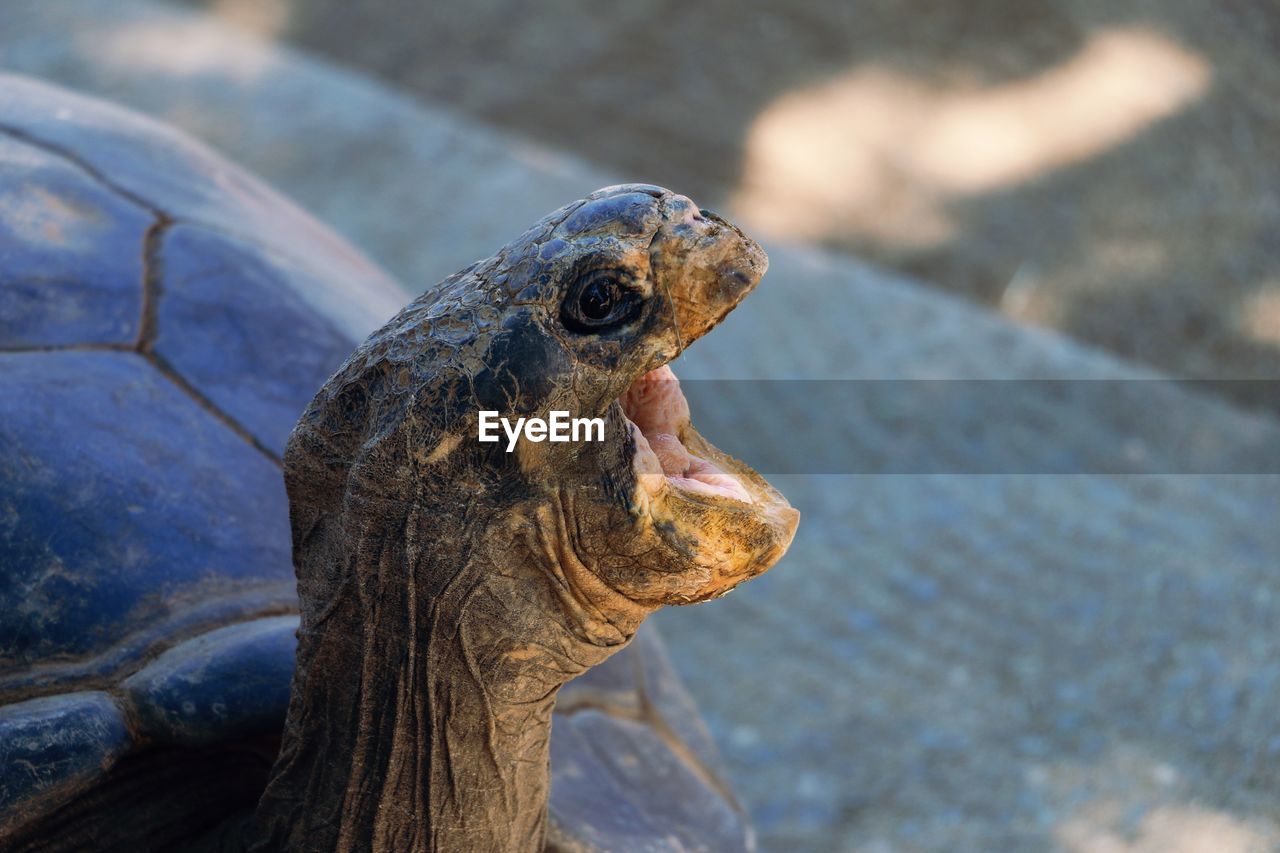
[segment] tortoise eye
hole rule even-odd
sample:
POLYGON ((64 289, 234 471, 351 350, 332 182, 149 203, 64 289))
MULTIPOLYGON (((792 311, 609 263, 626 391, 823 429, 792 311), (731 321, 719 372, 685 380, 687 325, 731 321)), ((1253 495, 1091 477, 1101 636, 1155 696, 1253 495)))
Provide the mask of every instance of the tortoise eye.
POLYGON ((610 280, 595 280, 586 285, 579 299, 579 310, 584 319, 595 322, 600 322, 606 320, 613 310, 615 303, 621 295, 615 281, 610 280))
POLYGON ((598 270, 586 274, 575 282, 562 307, 562 320, 568 328, 581 332, 593 332, 624 324, 633 318, 641 303, 640 295, 625 285, 623 275, 613 270, 598 270))

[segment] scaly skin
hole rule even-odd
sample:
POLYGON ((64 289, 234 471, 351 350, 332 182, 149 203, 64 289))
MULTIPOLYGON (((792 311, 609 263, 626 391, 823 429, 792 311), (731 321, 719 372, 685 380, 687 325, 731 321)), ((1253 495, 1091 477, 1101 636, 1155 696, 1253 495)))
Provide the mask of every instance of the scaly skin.
POLYGON ((635 471, 636 437, 617 401, 635 379, 666 363, 721 320, 758 282, 767 264, 762 250, 736 228, 664 189, 638 185, 603 189, 546 217, 505 248, 427 291, 367 340, 319 393, 291 436, 285 461, 301 607, 298 660, 282 749, 255 819, 256 849, 539 851, 545 842, 550 718, 558 687, 624 646, 646 616, 661 605, 701 601, 721 594, 776 562, 792 539, 799 515, 754 472, 709 446, 686 421, 677 428, 686 447, 740 479, 752 502, 688 493, 674 485, 642 486, 635 471), (477 441, 477 412, 483 408, 514 417, 567 409, 573 417, 605 417, 605 442, 521 443, 515 452, 477 441), (624 322, 603 330, 575 328, 564 313, 588 276, 601 270, 625 283, 639 307, 624 322))

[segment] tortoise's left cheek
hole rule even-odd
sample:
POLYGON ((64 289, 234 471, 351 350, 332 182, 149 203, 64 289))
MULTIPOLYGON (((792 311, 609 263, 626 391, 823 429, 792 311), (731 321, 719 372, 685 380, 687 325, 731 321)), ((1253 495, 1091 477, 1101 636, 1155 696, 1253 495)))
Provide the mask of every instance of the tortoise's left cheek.
POLYGON ((559 391, 560 378, 572 374, 573 360, 558 341, 545 329, 541 320, 531 312, 525 312, 506 319, 500 332, 495 332, 488 343, 480 367, 472 378, 471 387, 478 409, 494 411, 505 417, 545 415, 548 404, 559 391))

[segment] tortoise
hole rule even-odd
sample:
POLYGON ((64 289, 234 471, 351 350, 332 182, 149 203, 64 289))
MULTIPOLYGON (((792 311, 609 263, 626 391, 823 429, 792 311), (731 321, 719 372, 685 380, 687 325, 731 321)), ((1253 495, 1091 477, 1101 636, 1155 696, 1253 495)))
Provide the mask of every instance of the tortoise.
POLYGON ((12 849, 749 850, 752 831, 724 779, 711 740, 645 617, 660 606, 714 598, 776 563, 794 535, 799 515, 761 476, 698 436, 668 362, 724 318, 759 281, 768 262, 759 246, 722 218, 659 186, 606 187, 547 216, 505 247, 403 304, 400 286, 332 233, 263 184, 183 134, 144 117, 25 78, 0 75, 0 846, 12 849), (487 410, 529 419, 561 410, 602 424, 594 440, 542 441, 529 429, 515 443, 480 441, 479 414, 487 410))

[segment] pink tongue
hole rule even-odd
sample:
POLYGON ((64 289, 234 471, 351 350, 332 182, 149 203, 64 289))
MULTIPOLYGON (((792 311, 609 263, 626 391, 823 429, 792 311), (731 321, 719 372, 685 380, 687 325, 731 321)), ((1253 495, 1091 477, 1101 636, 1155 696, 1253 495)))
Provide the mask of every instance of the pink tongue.
POLYGON ((736 478, 701 460, 696 460, 689 477, 670 477, 670 481, 689 490, 729 497, 747 503, 753 502, 749 493, 736 478), (705 470, 699 470, 700 466, 705 466, 705 470))
POLYGON ((752 502, 750 495, 736 478, 724 472, 714 465, 691 455, 675 435, 660 433, 648 438, 650 448, 656 456, 665 476, 681 487, 694 491, 731 497, 748 503, 752 502))
POLYGON ((676 436, 668 433, 660 433, 648 437, 650 447, 659 459, 664 475, 671 477, 685 477, 690 467, 691 456, 676 436))

